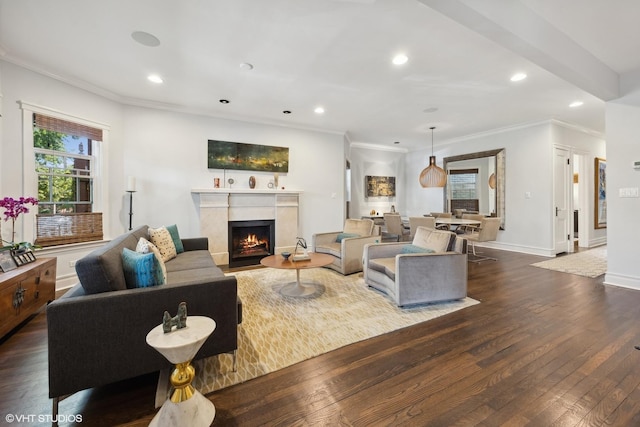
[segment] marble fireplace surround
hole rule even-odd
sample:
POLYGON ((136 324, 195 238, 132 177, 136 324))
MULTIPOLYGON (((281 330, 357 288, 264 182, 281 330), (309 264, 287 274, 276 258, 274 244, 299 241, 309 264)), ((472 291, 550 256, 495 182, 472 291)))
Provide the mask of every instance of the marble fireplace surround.
POLYGON ((275 254, 285 251, 293 251, 298 234, 299 202, 300 191, 286 190, 233 189, 223 188, 221 189, 192 189, 191 193, 198 196, 198 200, 200 227, 200 235, 209 238, 209 249, 217 265, 225 265, 229 264, 228 239, 228 221, 239 221, 271 219, 275 220, 275 254))

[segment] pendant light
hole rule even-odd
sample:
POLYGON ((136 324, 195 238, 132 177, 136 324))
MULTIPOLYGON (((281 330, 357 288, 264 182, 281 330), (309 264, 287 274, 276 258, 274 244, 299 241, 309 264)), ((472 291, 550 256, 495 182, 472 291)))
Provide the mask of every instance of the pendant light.
POLYGON ((419 179, 421 186, 426 188, 429 187, 444 187, 447 181, 446 176, 446 172, 441 168, 436 165, 436 158, 433 154, 433 132, 436 127, 431 127, 432 145, 432 154, 429 158, 429 166, 424 169, 421 173, 419 179))

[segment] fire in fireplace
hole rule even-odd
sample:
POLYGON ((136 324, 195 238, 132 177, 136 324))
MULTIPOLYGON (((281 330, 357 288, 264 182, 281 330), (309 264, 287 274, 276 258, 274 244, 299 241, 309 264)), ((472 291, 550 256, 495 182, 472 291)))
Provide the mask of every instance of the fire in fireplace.
POLYGON ((231 221, 228 223, 229 247, 229 266, 233 267, 259 264, 260 259, 266 256, 274 254, 275 234, 275 220, 252 220, 250 221, 231 221))

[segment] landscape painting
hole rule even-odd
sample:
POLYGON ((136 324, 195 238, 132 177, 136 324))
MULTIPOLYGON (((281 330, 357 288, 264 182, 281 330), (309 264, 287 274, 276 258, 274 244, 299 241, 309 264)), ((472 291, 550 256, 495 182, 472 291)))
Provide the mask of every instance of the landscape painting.
POLYGON ((289 148, 243 143, 214 140, 208 140, 208 169, 223 169, 276 172, 288 172, 289 154, 289 148))

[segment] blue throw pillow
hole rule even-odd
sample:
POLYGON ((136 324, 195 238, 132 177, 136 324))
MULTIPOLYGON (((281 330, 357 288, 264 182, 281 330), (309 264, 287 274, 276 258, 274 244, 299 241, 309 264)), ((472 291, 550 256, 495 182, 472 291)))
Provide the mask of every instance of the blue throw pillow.
POLYGON ((337 237, 336 238, 336 242, 340 243, 343 239, 356 237, 360 237, 360 235, 359 234, 349 233, 339 233, 337 237))
POLYGON ((403 246, 401 250, 401 254, 406 254, 425 253, 435 253, 435 251, 431 249, 411 244, 408 244, 403 246))
POLYGON ((162 273, 161 267, 156 257, 153 253, 143 254, 133 251, 127 248, 123 248, 122 257, 123 270, 126 283, 128 288, 137 288, 154 286, 164 284, 164 277, 162 273))
POLYGON ((184 247, 178 232, 177 225, 174 224, 172 225, 164 227, 169 231, 173 242, 176 249, 176 253, 178 254, 184 252, 184 247))

